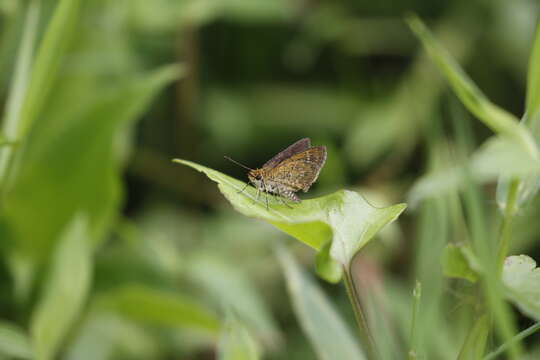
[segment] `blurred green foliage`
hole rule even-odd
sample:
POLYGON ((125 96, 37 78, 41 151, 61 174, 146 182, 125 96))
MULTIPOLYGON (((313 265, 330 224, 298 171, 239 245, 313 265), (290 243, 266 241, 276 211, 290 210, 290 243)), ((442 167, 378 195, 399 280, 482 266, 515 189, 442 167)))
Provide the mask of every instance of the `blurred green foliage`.
MULTIPOLYGON (((393 2, 250 0, 0 0, 0 93, 2 108, 0 147, 0 359, 285 359, 327 359, 339 354, 355 360, 365 357, 354 330, 354 315, 343 287, 310 278, 305 269, 335 282, 342 273, 332 261, 328 227, 321 222, 303 229, 304 242, 323 249, 316 258, 313 250, 263 222, 239 215, 204 175, 170 162, 172 158, 187 159, 245 181, 244 170, 222 159, 224 154, 254 168, 302 136, 328 147, 328 159, 316 185, 304 198, 320 197, 345 188, 357 191, 372 205, 382 209, 403 201, 412 205, 398 221, 385 228, 352 260, 353 250, 347 258, 381 359, 478 359, 487 354, 535 359, 540 355, 540 344, 530 319, 538 320, 537 272, 533 259, 539 259, 538 138, 540 79, 540 31, 537 27, 540 5, 536 0, 435 2, 424 0, 393 2), (499 239, 503 254, 529 254, 506 259, 502 284, 497 275, 499 239), (422 284, 422 298, 412 297, 417 279, 422 284), (521 330, 521 343, 502 345, 521 330), (416 13, 428 26, 411 17, 404 21, 405 13, 416 13)), ((283 224, 282 229, 298 238, 298 233, 283 224)))

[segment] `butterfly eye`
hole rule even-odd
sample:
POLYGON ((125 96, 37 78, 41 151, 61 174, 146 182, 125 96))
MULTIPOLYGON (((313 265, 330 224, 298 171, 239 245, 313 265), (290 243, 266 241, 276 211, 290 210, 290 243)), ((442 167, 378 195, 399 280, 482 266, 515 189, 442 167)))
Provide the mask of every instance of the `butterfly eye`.
POLYGON ((257 180, 261 180, 261 175, 256 175, 255 179, 257 180))

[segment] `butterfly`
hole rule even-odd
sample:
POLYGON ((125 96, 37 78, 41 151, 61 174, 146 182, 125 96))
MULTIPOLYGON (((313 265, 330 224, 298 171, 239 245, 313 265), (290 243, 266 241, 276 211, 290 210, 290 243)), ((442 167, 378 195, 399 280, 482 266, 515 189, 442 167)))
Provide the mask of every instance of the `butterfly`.
MULTIPOLYGON (((296 193, 301 190, 307 192, 311 186, 317 179, 320 172, 326 160, 327 155, 325 146, 318 146, 312 147, 309 138, 304 138, 297 141, 276 155, 264 164, 261 168, 253 169, 247 167, 227 157, 227 159, 249 170, 248 175, 249 182, 257 189, 257 201, 261 192, 273 194, 277 195, 285 205, 289 206, 283 199, 287 199, 298 204, 301 200, 296 193)), ((268 209, 268 198, 266 195, 266 205, 268 209)), ((244 191, 248 184, 240 192, 244 191)))

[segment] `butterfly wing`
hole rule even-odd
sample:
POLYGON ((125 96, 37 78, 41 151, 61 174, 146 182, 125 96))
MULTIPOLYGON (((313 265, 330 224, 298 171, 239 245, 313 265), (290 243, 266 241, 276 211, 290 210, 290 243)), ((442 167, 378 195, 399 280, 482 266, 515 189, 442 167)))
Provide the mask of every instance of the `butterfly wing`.
POLYGON ((281 184, 294 192, 301 190, 306 192, 317 179, 320 172, 325 163, 327 154, 325 146, 319 146, 313 147, 296 154, 281 162, 270 172, 271 180, 281 184))
POLYGON ((273 168, 280 163, 286 159, 296 154, 306 150, 310 148, 310 138, 303 138, 294 143, 282 151, 277 154, 272 158, 265 163, 262 167, 265 168, 273 168))

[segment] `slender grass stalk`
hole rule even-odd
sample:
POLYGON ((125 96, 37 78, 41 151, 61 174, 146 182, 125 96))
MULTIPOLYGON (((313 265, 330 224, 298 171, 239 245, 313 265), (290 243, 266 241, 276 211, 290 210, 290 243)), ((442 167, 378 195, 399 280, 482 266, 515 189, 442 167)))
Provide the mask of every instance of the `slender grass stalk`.
POLYGON ((511 339, 511 340, 505 343, 500 346, 495 350, 484 357, 483 360, 490 360, 494 359, 501 354, 506 351, 511 346, 516 343, 521 341, 527 337, 531 335, 540 329, 540 322, 537 323, 522 331, 511 339))
POLYGON ((350 267, 348 268, 344 267, 344 273, 343 277, 348 296, 351 303, 358 327, 361 342, 366 355, 369 360, 377 360, 378 356, 374 340, 369 328, 355 285, 351 275, 350 267))
MULTIPOLYGON (((467 185, 464 192, 464 203, 470 225, 470 231, 473 247, 485 271, 480 286, 487 306, 489 321, 493 323, 498 334, 503 341, 507 342, 514 337, 517 331, 514 319, 509 307, 505 302, 503 298, 502 286, 498 269, 499 260, 494 257, 495 253, 490 242, 492 236, 487 230, 486 218, 482 203, 482 193, 474 181, 468 169, 466 169, 465 174, 467 185)), ((460 116, 453 116, 456 138, 461 148, 472 150, 472 130, 468 121, 462 120, 460 116)), ((520 359, 524 348, 517 342, 507 349, 509 359, 520 359)), ((504 231, 510 231, 511 220, 514 210, 516 197, 507 201, 508 216, 504 231)), ((516 196, 517 185, 515 189, 509 189, 509 196, 512 192, 516 196)), ((500 235, 508 244, 509 232, 508 237, 500 235)), ((504 256, 507 250, 502 249, 504 256)), ((497 255, 501 254, 500 247, 497 255)))
POLYGON ((417 337, 416 325, 417 315, 419 311, 421 295, 421 285, 420 281, 416 280, 415 287, 413 291, 413 302, 412 315, 410 337, 410 349, 408 355, 408 359, 411 360, 417 359, 417 341, 416 337, 417 337))
POLYGON ((5 142, 0 150, 0 187, 4 184, 14 150, 14 144, 16 143, 19 131, 21 110, 23 105, 27 88, 29 82, 33 55, 33 51, 38 31, 38 23, 40 11, 40 0, 33 0, 28 5, 26 12, 21 43, 16 60, 16 64, 13 78, 10 85, 2 127, 2 132, 5 142))
MULTIPOLYGON (((464 195, 466 207, 468 208, 469 216, 471 220, 471 231, 474 242, 476 252, 485 271, 481 286, 485 297, 499 336, 507 343, 513 338, 517 332, 515 322, 508 306, 504 301, 501 288, 502 286, 497 268, 497 264, 493 257, 489 245, 479 191, 474 183, 469 176, 469 183, 464 195)), ((523 349, 520 343, 516 341, 507 348, 508 358, 514 360, 521 359, 523 349)))
POLYGON ((520 183, 519 179, 513 179, 509 185, 506 203, 500 230, 500 234, 497 257, 497 264, 499 273, 502 271, 503 265, 508 252, 510 237, 511 239, 512 226, 513 218, 515 213, 518 194, 519 187, 520 183))

